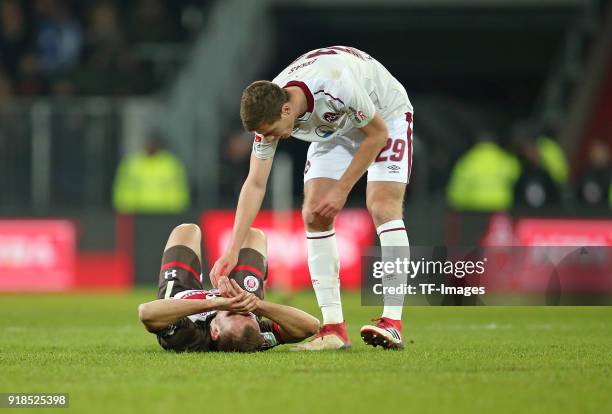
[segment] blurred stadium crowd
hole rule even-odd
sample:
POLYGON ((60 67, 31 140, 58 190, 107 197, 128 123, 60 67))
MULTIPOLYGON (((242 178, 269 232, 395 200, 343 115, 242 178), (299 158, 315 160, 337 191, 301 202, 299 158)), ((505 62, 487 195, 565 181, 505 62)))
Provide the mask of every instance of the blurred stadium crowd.
MULTIPOLYGON (((78 102, 71 107, 61 103, 61 99, 98 96, 109 98, 158 95, 170 86, 186 63, 189 52, 204 29, 213 1, 182 0, 172 1, 154 0, 120 1, 98 0, 77 1, 61 0, 0 0, 0 140, 3 177, 13 177, 3 183, 2 196, 6 204, 16 207, 35 204, 37 200, 33 187, 36 180, 36 145, 37 127, 45 128, 45 116, 38 118, 33 106, 21 107, 24 101, 47 97, 54 103, 49 107, 52 141, 49 158, 50 194, 46 197, 50 206, 94 206, 126 212, 177 212, 200 207, 191 200, 202 200, 202 189, 194 185, 194 177, 199 173, 174 150, 174 142, 157 129, 147 126, 146 137, 138 142, 139 151, 124 151, 125 121, 118 121, 120 111, 113 106, 101 116, 93 115, 91 109, 79 114, 74 109, 90 107, 78 102), (171 206, 163 205, 169 187, 178 201, 171 206), (139 187, 144 201, 139 201, 139 187)), ((462 106, 460 98, 452 97, 457 84, 479 85, 479 79, 455 82, 444 102, 450 110, 431 104, 423 89, 432 86, 425 75, 413 84, 400 73, 416 108, 414 167, 408 198, 427 198, 438 193, 454 210, 487 212, 520 208, 544 209, 555 205, 612 207, 612 122, 599 130, 597 136, 589 137, 585 160, 575 169, 571 163, 576 154, 569 154, 558 139, 564 123, 559 121, 543 123, 541 119, 530 119, 528 111, 507 114, 500 123, 498 114, 488 117, 487 112, 462 106)), ((218 151, 218 205, 233 205, 248 169, 251 137, 240 130, 239 121, 234 113, 228 119, 218 151)), ((543 87, 545 80, 524 76, 524 92, 516 78, 496 92, 482 90, 480 86, 470 88, 473 97, 485 98, 494 92, 503 112, 510 101, 516 107, 536 104, 534 89, 543 87)), ((294 159, 294 197, 298 200, 304 151, 298 144, 288 143, 285 149, 294 159)), ((294 56, 294 49, 277 54, 275 64, 269 64, 271 76, 286 61, 284 54, 294 56)), ((485 44, 480 54, 490 53, 490 45, 485 44)), ((555 65, 549 59, 541 67, 555 65)), ((363 192, 363 187, 357 187, 357 197, 363 192)), ((418 59, 420 65, 427 64, 426 59, 418 59)))
POLYGON ((6 100, 10 96, 30 97, 43 95, 60 96, 87 95, 102 95, 121 96, 154 92, 161 84, 155 73, 155 53, 163 53, 163 45, 170 45, 180 49, 180 42, 188 41, 203 25, 203 10, 192 1, 182 0, 169 2, 161 0, 116 1, 102 0, 71 1, 65 0, 36 0, 32 1, 2 0, 0 4, 0 99, 6 100))

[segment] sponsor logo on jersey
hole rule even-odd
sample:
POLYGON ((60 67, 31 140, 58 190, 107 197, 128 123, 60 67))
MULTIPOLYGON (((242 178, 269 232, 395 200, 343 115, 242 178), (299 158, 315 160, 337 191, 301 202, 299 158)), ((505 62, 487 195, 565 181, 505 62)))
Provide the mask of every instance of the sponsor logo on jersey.
POLYGON ((331 112, 326 112, 325 114, 324 112, 323 118, 326 122, 333 123, 339 119, 340 115, 339 113, 331 112))
POLYGON ((330 127, 325 125, 321 125, 316 128, 315 131, 316 134, 321 137, 326 138, 332 135, 335 131, 334 129, 330 127))
POLYGON ((386 167, 392 172, 394 173, 398 172, 401 168, 400 166, 396 165, 390 165, 386 167))
POLYGON ((260 282, 258 278, 252 275, 249 275, 244 278, 243 284, 245 289, 249 292, 255 292, 259 288, 260 282))
POLYGON ((308 66, 312 64, 317 61, 317 59, 313 59, 315 60, 308 61, 292 67, 288 73, 287 75, 289 75, 296 71, 300 69, 308 66))

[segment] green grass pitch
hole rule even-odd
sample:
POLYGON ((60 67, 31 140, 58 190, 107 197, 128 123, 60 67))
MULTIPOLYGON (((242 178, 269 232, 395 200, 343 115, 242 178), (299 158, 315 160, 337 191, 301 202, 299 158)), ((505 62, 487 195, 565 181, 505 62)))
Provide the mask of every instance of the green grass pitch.
MULTIPOLYGON (((154 290, 144 289, 127 294, 0 296, 0 392, 66 392, 70 394, 70 412, 197 413, 340 413, 383 412, 416 413, 424 412, 599 413, 612 412, 612 307, 569 308, 409 307, 404 310, 406 348, 402 353, 364 347, 358 335, 359 326, 378 314, 378 308, 360 307, 358 295, 344 294, 344 309, 354 349, 324 353, 292 353, 284 346, 266 353, 252 354, 177 354, 165 352, 158 347, 154 337, 143 330, 137 318, 137 304, 152 299, 154 290)), ((292 299, 293 304, 319 315, 313 293, 305 292, 292 299)))

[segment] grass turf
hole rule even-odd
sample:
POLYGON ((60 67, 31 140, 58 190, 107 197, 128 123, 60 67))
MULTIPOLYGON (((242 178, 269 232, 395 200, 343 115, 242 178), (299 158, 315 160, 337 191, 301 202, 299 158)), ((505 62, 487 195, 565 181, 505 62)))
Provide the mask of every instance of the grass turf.
MULTIPOLYGON (((161 351, 152 335, 142 329, 136 315, 137 305, 154 297, 153 290, 138 290, 129 294, 0 296, 0 392, 66 392, 70 394, 70 412, 224 412, 348 413, 371 412, 524 412, 559 413, 612 412, 612 307, 569 308, 411 307, 404 309, 406 349, 402 352, 384 351, 363 346, 358 334, 359 327, 378 312, 377 308, 359 306, 359 295, 344 294, 344 308, 353 347, 349 352, 293 353, 283 346, 269 352, 256 354, 177 354, 161 351)), ((314 296, 309 292, 294 297, 291 303, 318 315, 314 296)))

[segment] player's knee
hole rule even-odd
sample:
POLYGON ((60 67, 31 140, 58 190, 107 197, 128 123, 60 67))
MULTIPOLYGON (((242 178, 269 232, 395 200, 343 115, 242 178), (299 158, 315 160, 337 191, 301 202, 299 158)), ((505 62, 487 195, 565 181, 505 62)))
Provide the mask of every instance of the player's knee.
POLYGON ((186 235, 200 235, 200 229, 198 225, 193 223, 184 223, 177 226, 173 229, 173 232, 186 235))
POLYGON ((254 240, 265 243, 267 241, 267 237, 264 231, 258 228, 253 228, 253 227, 249 229, 249 233, 248 237, 254 240))
POLYGON ((381 199, 383 200, 372 201, 367 204, 368 210, 374 222, 378 225, 388 222, 388 221, 400 219, 402 218, 402 211, 401 206, 396 206, 395 203, 389 201, 389 200, 381 199))
POLYGON ((329 219, 318 214, 313 212, 310 208, 304 207, 302 210, 302 216, 304 224, 307 230, 312 231, 325 231, 331 229, 333 223, 333 219, 329 219))

